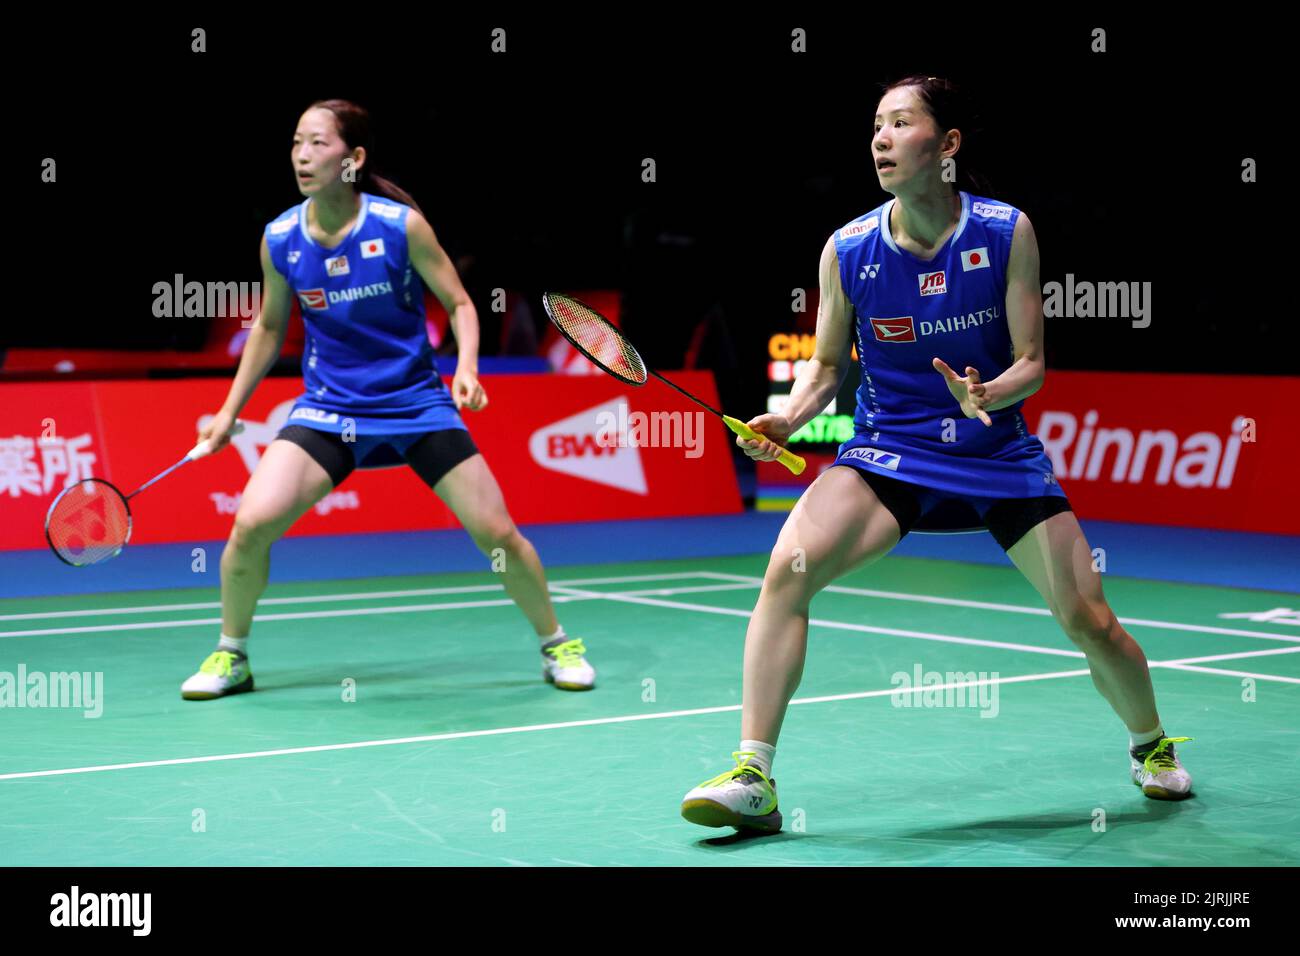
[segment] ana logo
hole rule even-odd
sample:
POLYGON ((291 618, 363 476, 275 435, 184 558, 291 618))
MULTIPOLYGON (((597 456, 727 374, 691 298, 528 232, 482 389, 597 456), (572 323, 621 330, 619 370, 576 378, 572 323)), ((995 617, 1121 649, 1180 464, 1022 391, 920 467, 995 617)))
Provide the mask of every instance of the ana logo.
POLYGON ((609 431, 600 424, 628 414, 625 400, 616 399, 580 412, 536 431, 529 439, 529 451, 534 461, 544 468, 640 495, 648 494, 648 489, 638 447, 634 444, 620 445, 601 441, 602 434, 609 431))
POLYGON ((329 424, 337 423, 338 419, 338 413, 330 413, 320 409, 308 407, 298 407, 289 416, 290 419, 306 419, 320 423, 329 424))
POLYGON ((385 252, 383 238, 380 239, 368 240, 362 243, 361 254, 363 259, 379 257, 383 256, 385 252))
POLYGON ((298 294, 303 309, 319 311, 327 309, 327 304, 325 290, 321 288, 311 289, 300 290, 298 294))
POLYGON ((841 240, 846 240, 861 235, 865 235, 878 228, 879 222, 879 216, 872 216, 862 221, 852 223, 840 229, 840 236, 841 240))
POLYGON ((328 275, 332 277, 347 275, 350 271, 349 265, 346 256, 338 256, 331 258, 326 258, 325 263, 328 275))
POLYGON ((902 456, 873 448, 855 448, 844 453, 841 459, 850 460, 860 460, 868 464, 896 472, 902 456))
POLYGON ((876 340, 883 342, 913 342, 917 341, 913 318, 911 315, 897 318, 870 318, 870 322, 875 335, 876 340))
POLYGON ((919 274, 918 279, 921 297, 936 294, 946 294, 945 272, 941 271, 919 274))
POLYGON ((866 279, 875 278, 878 273, 880 264, 868 264, 863 266, 863 267, 859 274, 860 279, 866 279))
POLYGON ((963 267, 963 271, 970 271, 976 269, 989 268, 989 255, 987 247, 981 247, 974 249, 961 252, 963 267))

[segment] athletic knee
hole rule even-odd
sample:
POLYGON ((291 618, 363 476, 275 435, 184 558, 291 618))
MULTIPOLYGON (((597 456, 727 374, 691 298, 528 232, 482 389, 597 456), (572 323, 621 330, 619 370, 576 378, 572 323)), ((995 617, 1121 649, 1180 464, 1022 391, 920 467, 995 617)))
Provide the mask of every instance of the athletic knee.
POLYGON ((810 561, 803 549, 791 549, 777 548, 771 555, 764 579, 762 591, 764 597, 804 604, 811 600, 817 589, 810 561))
POLYGON ((253 510, 245 511, 241 509, 237 514, 228 541, 228 548, 238 552, 269 548, 280 535, 280 526, 275 516, 253 510))
POLYGON ((1062 603, 1054 609, 1054 615, 1062 628, 1074 643, 1084 649, 1106 644, 1116 638, 1118 630, 1118 622, 1112 610, 1105 601, 1078 599, 1062 603))
POLYGON ((474 528, 471 535, 480 551, 487 555, 499 550, 511 554, 517 553, 528 543, 509 516, 492 520, 474 528))

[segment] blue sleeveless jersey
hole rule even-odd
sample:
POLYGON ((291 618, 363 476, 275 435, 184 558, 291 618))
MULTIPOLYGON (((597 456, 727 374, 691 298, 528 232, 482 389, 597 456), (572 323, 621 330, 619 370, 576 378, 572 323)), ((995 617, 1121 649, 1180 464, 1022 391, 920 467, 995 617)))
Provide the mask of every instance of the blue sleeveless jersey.
POLYGON ((920 486, 928 506, 948 497, 966 500, 970 508, 946 509, 948 517, 930 523, 932 530, 966 530, 983 526, 978 518, 995 499, 1063 495, 1040 441, 1028 432, 1019 403, 988 413, 993 426, 965 417, 931 359, 938 356, 960 375, 971 365, 987 383, 1015 362, 1006 312, 1006 272, 1018 208, 962 192, 960 217, 955 232, 928 262, 897 246, 889 228, 894 199, 839 229, 834 237, 843 289, 854 307, 856 344, 863 377, 857 393, 854 437, 842 445, 835 461, 920 486))
POLYGON ((288 423, 340 434, 350 420, 357 435, 410 434, 464 426, 450 393, 439 378, 426 329, 422 282, 409 260, 406 232, 408 206, 364 192, 353 231, 336 247, 328 250, 308 235, 306 224, 309 199, 280 215, 266 227, 265 237, 273 266, 283 275, 299 302, 306 332, 302 368, 305 390, 291 411, 288 423))

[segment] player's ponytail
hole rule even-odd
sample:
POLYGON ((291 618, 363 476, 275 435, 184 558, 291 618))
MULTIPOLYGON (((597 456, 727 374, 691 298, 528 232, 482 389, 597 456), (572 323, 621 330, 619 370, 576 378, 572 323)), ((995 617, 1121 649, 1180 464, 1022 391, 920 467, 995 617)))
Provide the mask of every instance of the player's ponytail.
POLYGON ((955 84, 943 77, 913 74, 883 85, 881 95, 900 87, 913 86, 941 132, 957 128, 962 134, 962 144, 955 160, 956 170, 956 186, 959 190, 986 197, 993 196, 993 185, 979 169, 982 148, 983 130, 982 123, 971 98, 955 84))
POLYGON ((364 108, 350 101, 339 99, 314 101, 307 109, 321 108, 333 112, 340 137, 349 148, 363 147, 366 151, 366 160, 362 165, 357 178, 356 187, 358 191, 378 194, 408 206, 423 214, 419 206, 410 195, 388 179, 374 172, 373 145, 370 116, 364 108))

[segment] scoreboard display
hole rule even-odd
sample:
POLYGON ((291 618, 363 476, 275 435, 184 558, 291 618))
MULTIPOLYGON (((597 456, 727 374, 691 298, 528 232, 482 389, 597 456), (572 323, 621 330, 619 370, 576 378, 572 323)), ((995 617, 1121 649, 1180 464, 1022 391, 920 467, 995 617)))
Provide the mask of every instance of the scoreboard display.
MULTIPOLYGON (((836 395, 824 410, 791 436, 791 447, 813 450, 830 450, 852 437, 856 392, 861 377, 854 346, 851 367, 836 395)), ((767 411, 773 414, 782 414, 794 382, 815 351, 816 336, 809 332, 774 333, 769 339, 769 357, 768 372, 769 390, 767 411)))

